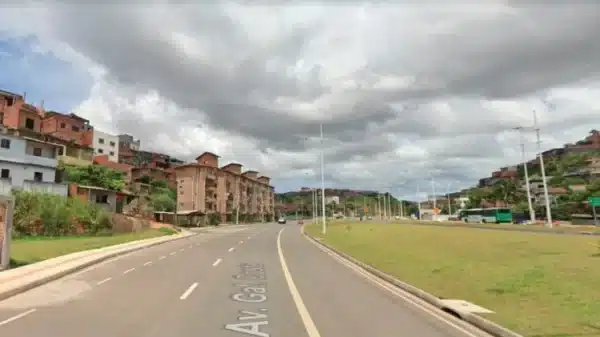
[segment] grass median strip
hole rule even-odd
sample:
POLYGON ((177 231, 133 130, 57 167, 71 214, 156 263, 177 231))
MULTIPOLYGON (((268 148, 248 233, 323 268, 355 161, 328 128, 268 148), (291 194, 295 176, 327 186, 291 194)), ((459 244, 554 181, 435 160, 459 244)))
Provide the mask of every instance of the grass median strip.
POLYGON ((108 236, 76 236, 54 237, 26 237, 13 240, 11 247, 11 263, 16 267, 80 251, 95 249, 118 244, 168 235, 177 233, 175 231, 164 228, 159 229, 151 229, 135 233, 116 234, 108 236))
MULTIPOLYGON (((495 311, 483 316, 522 334, 533 337, 600 336, 600 292, 597 287, 600 277, 600 242, 597 237, 585 236, 552 235, 511 231, 487 231, 456 227, 412 226, 397 224, 362 223, 330 223, 324 241, 356 258, 419 288, 446 299, 462 299, 495 311)), ((319 225, 309 225, 306 229, 307 234, 322 238, 319 225)))

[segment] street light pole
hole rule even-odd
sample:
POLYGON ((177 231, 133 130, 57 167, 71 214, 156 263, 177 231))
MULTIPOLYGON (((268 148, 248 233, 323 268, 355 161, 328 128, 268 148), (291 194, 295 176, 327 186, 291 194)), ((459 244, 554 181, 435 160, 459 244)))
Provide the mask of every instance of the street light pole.
POLYGON ((327 231, 326 218, 326 214, 325 191, 324 168, 324 144, 323 125, 324 124, 320 123, 320 131, 321 145, 320 154, 321 176, 321 181, 322 203, 322 234, 325 235, 327 231))
POLYGON ((522 162, 524 166, 524 171, 527 197, 528 201, 528 205, 530 216, 530 222, 536 222, 535 216, 535 212, 532 203, 531 195, 531 191, 529 177, 527 165, 525 154, 525 148, 524 139, 522 131, 523 131, 523 127, 514 128, 519 131, 520 135, 520 142, 522 158, 522 162))
POLYGON ((547 225, 550 229, 553 227, 552 222, 550 203, 546 176, 543 157, 541 149, 540 130, 537 124, 537 115, 535 110, 533 110, 534 125, 534 129, 536 133, 537 142, 539 159, 543 185, 545 201, 546 211, 547 225))
POLYGON ((451 216, 452 214, 451 198, 450 195, 450 184, 449 182, 447 189, 448 208, 448 215, 451 216))

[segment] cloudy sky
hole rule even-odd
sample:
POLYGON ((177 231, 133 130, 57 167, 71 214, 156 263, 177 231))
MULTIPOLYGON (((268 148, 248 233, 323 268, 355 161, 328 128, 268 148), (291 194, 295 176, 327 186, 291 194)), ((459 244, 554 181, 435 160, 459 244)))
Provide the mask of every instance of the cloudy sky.
MULTIPOLYGON (((26 94, 31 103, 43 101, 47 109, 78 112, 103 131, 133 134, 142 140, 143 147, 189 160, 205 150, 220 153, 223 164, 234 160, 272 177, 279 192, 318 184, 320 149, 324 149, 326 185, 331 186, 388 190, 399 196, 415 199, 418 184, 422 194, 432 191, 428 179, 435 178, 437 191, 468 187, 497 168, 520 161, 519 137, 511 128, 532 125, 532 111, 538 111, 544 149, 580 140, 593 128, 600 128, 600 5, 525 5, 509 1, 488 1, 488 5, 435 4, 430 0, 414 5, 372 5, 361 2, 334 5, 286 1, 280 6, 247 6, 238 1, 196 5, 170 5, 157 1, 144 1, 144 5, 71 5, 66 1, 37 1, 0 8, 0 89, 26 94), (320 122, 325 132, 323 144, 319 137, 320 122)), ((527 135, 527 157, 535 154, 534 135, 527 135)))

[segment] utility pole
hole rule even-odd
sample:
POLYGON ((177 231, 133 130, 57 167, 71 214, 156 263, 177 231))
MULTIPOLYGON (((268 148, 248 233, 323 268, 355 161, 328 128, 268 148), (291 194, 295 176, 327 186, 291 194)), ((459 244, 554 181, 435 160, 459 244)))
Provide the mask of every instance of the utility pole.
POLYGON ((516 127, 515 129, 519 131, 520 137, 520 142, 522 162, 524 167, 524 171, 526 187, 526 192, 527 198, 530 217, 531 222, 536 222, 535 213, 532 203, 531 192, 527 163, 526 160, 525 151, 525 147, 523 133, 523 127, 516 127))
POLYGON ((435 182, 433 176, 431 179, 432 192, 433 202, 433 207, 434 209, 437 208, 437 204, 436 203, 437 201, 435 187, 435 182))
POLYGON ((423 219, 422 218, 421 208, 420 195, 420 186, 418 182, 417 184, 417 200, 418 206, 419 220, 423 219))
POLYGON ((381 220, 383 219, 382 215, 381 202, 381 194, 378 192, 377 196, 378 202, 377 201, 378 216, 380 219, 381 220))
POLYGON ((450 182, 448 185, 447 191, 448 207, 448 215, 452 216, 452 208, 451 204, 450 189, 450 182))
POLYGON ((325 194, 324 171, 324 144, 323 125, 324 124, 320 123, 321 151, 320 159, 321 169, 321 180, 322 202, 322 234, 325 235, 327 231, 326 218, 326 213, 325 194))
POLYGON ((534 125, 534 129, 536 133, 538 151, 540 166, 542 177, 546 209, 547 227, 551 228, 553 227, 552 220, 550 203, 548 191, 547 181, 545 171, 543 156, 541 149, 540 130, 538 126, 537 119, 537 115, 535 110, 533 110, 534 125))
POLYGON ((312 222, 315 223, 316 223, 317 219, 316 214, 317 209, 317 205, 316 188, 312 188, 311 190, 312 200, 312 204, 311 202, 312 208, 312 212, 311 210, 312 216, 312 222))

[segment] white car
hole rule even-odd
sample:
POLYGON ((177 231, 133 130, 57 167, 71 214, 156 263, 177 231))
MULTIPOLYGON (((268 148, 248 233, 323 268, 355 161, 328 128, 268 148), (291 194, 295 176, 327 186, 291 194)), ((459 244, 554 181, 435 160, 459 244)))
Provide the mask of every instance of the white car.
POLYGON ((284 217, 280 217, 278 220, 278 223, 281 224, 286 224, 286 219, 284 217))

